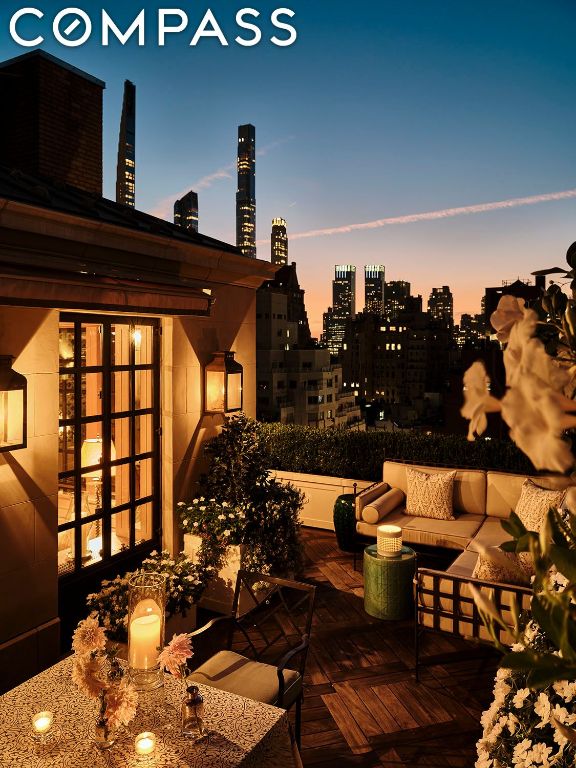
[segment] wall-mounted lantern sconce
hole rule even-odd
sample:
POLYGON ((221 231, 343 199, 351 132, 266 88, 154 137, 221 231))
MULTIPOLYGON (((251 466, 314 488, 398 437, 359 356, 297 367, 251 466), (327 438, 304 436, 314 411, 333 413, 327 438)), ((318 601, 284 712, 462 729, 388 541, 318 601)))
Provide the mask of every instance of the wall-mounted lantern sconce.
POLYGON ((0 452, 7 451, 12 451, 26 447, 27 437, 27 381, 25 377, 12 369, 13 356, 0 356, 0 452))
POLYGON ((243 366, 234 360, 234 352, 216 352, 212 360, 205 368, 205 413, 228 413, 242 410, 243 404, 243 366))

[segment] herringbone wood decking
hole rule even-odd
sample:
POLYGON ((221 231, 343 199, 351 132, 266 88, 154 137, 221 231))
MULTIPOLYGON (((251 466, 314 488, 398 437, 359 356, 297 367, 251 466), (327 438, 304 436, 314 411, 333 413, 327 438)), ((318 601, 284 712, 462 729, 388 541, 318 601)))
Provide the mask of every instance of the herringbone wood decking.
POLYGON ((436 633, 425 633, 422 638, 421 656, 426 666, 421 669, 421 683, 415 683, 412 621, 386 622, 371 618, 363 611, 363 582, 361 570, 353 571, 352 556, 338 550, 334 534, 316 529, 303 529, 306 554, 305 579, 317 584, 316 608, 305 685, 302 740, 302 758, 305 766, 340 768, 346 766, 386 767, 399 766, 472 767, 475 761, 475 744, 480 734, 480 713, 489 705, 498 656, 490 649, 436 633))

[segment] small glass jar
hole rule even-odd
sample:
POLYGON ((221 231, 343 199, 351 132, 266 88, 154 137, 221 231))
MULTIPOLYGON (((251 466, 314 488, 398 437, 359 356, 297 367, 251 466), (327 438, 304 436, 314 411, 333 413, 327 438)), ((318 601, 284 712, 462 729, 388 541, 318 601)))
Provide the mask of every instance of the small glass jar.
POLYGON ((187 688, 187 694, 182 704, 181 715, 182 734, 195 740, 203 738, 205 734, 203 722, 204 718, 204 700, 196 685, 192 685, 187 688))

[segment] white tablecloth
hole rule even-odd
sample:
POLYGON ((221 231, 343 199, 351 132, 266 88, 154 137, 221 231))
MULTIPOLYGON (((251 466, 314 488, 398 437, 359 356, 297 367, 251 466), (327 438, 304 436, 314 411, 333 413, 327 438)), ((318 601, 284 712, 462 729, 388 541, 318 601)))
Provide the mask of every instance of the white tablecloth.
POLYGON ((180 707, 182 699, 182 686, 166 674, 164 687, 148 694, 141 693, 138 714, 128 728, 119 733, 113 747, 105 752, 98 751, 93 743, 98 701, 86 698, 71 681, 71 659, 68 658, 0 697, 0 767, 8 768, 99 768, 106 765, 115 768, 212 768, 292 768, 294 763, 287 715, 284 710, 204 686, 199 686, 205 702, 205 720, 208 736, 196 744, 180 735, 180 707), (31 717, 42 709, 54 712, 54 734, 43 743, 33 739, 31 717), (134 736, 143 731, 154 731, 158 740, 154 755, 138 758, 134 749, 134 736))

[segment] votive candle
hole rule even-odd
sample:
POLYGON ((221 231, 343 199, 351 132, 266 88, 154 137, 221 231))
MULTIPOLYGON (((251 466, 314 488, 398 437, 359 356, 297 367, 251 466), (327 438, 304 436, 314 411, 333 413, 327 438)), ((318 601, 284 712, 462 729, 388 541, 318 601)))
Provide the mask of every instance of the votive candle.
POLYGON ((32 723, 34 731, 38 734, 43 734, 47 733, 50 729, 52 725, 54 717, 53 713, 48 711, 43 711, 34 715, 32 719, 32 723))
POLYGON ((137 735, 135 739, 135 750, 137 754, 142 756, 151 754, 155 750, 156 744, 156 735, 152 732, 144 732, 137 735))

